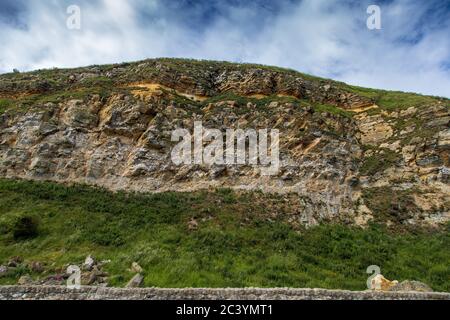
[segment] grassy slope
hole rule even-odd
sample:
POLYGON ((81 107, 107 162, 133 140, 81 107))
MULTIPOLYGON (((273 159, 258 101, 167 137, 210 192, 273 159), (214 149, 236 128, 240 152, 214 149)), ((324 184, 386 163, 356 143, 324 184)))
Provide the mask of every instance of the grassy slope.
MULTIPOLYGON (((157 195, 139 195, 113 194, 103 190, 77 186, 71 188, 48 183, 18 182, 0 179, 0 265, 14 255, 23 256, 27 261, 45 261, 50 269, 57 269, 68 263, 81 263, 86 255, 93 254, 100 259, 111 259, 112 263, 106 267, 111 274, 111 285, 122 285, 133 275, 127 270, 133 260, 139 262, 146 271, 146 285, 166 287, 203 286, 217 287, 236 286, 279 286, 365 289, 365 269, 372 264, 378 264, 386 277, 399 280, 410 279, 421 280, 429 284, 436 290, 450 291, 450 240, 448 230, 433 234, 422 233, 394 234, 374 225, 367 230, 337 225, 324 225, 308 230, 295 230, 282 219, 270 222, 264 214, 264 206, 255 202, 253 196, 235 194, 225 190, 187 194, 168 193, 157 195), (12 237, 12 227, 18 216, 31 215, 39 220, 39 236, 33 239, 18 241, 12 237), (189 231, 186 224, 194 215, 200 223, 199 231, 189 231)), ((54 89, 44 94, 36 94, 16 99, 0 99, 0 115, 7 110, 15 109, 20 110, 50 102, 57 102, 71 98, 83 98, 95 93, 104 96, 119 89, 108 79, 100 77, 88 79, 79 87, 68 90, 61 87, 73 70, 40 70, 29 74, 49 82, 54 89)), ((346 91, 371 98, 381 107, 372 111, 403 109, 412 106, 426 106, 440 101, 450 105, 450 100, 413 94, 361 88, 333 82, 346 91)), ((203 68, 223 65, 233 68, 248 68, 257 67, 294 74, 313 81, 330 82, 290 70, 273 67, 174 59, 160 59, 179 71, 191 71, 182 68, 203 68)), ((271 97, 259 100, 226 94, 208 99, 208 102, 231 99, 243 103, 252 102, 262 105, 281 98, 271 97)), ((387 157, 379 159, 372 157, 362 168, 371 174, 395 159, 387 157)), ((352 114, 332 106, 313 104, 315 110, 348 116, 352 114)), ((0 284, 15 282, 19 275, 29 270, 19 270, 14 274, 0 279, 0 284)), ((22 78, 24 74, 1 75, 2 79, 22 78)), ((98 66, 102 70, 111 69, 115 66, 98 66)), ((312 103, 294 99, 293 103, 312 103)))
MULTIPOLYGON (((27 261, 43 261, 51 269, 57 269, 68 263, 81 263, 86 255, 92 254, 101 259, 112 259, 105 269, 111 273, 110 283, 120 287, 133 275, 127 270, 133 261, 137 261, 145 270, 145 285, 164 287, 238 287, 249 286, 272 287, 317 287, 359 290, 364 289, 367 277, 366 268, 373 264, 379 265, 385 277, 401 280, 411 279, 424 281, 438 291, 450 291, 450 250, 450 237, 448 228, 440 232, 392 233, 374 225, 367 229, 337 225, 323 225, 307 230, 295 230, 282 220, 262 218, 263 206, 255 205, 252 194, 237 194, 229 190, 218 190, 214 192, 143 194, 112 193, 101 189, 83 186, 69 187, 52 183, 0 180, 0 264, 13 256, 20 255, 27 261), (15 219, 24 215, 36 217, 39 222, 39 236, 26 240, 13 240, 12 231, 15 219), (187 222, 194 217, 200 222, 198 230, 188 231, 187 222)), ((19 275, 30 271, 22 269, 0 280, 0 284, 14 283, 19 275)))

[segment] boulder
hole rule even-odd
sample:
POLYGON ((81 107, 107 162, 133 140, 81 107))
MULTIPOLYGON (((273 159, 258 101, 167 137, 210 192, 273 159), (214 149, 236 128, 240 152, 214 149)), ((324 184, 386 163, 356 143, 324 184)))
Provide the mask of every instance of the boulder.
POLYGON ((423 292, 433 292, 433 291, 427 284, 417 281, 413 281, 407 280, 390 287, 389 291, 412 292, 410 291, 423 292))
POLYGON ((20 285, 29 285, 33 283, 33 282, 32 278, 28 275, 24 275, 19 278, 18 283, 20 285))
POLYGON ((143 275, 138 273, 127 283, 126 288, 135 288, 139 287, 143 284, 144 278, 144 276, 143 275))
POLYGON ((82 266, 84 270, 91 271, 96 263, 95 258, 90 255, 86 257, 85 261, 82 266))
POLYGON ((142 267, 136 262, 133 262, 131 266, 131 271, 137 273, 142 273, 143 271, 142 267))
POLYGON ((97 280, 97 276, 95 272, 86 272, 81 275, 81 283, 84 285, 93 285, 97 280))
POLYGON ((8 267, 3 265, 0 265, 0 277, 4 275, 8 272, 8 267))
POLYGON ((194 218, 192 219, 188 222, 188 230, 197 230, 198 228, 198 223, 194 218))
POLYGON ((102 271, 99 265, 97 264, 96 264, 92 266, 91 270, 83 272, 81 276, 81 283, 84 285, 97 285, 106 281, 108 274, 107 272, 102 271))
POLYGON ((394 286, 398 284, 398 281, 394 280, 394 281, 387 280, 383 275, 379 274, 372 278, 372 279, 370 283, 370 288, 371 290, 380 291, 388 291, 394 286))

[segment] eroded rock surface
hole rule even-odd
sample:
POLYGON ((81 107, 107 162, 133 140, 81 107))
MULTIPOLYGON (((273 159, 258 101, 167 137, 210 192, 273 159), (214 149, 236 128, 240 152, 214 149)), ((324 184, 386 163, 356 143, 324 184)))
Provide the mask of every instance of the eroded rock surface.
POLYGON ((51 71, 50 76, 40 72, 0 77, 0 98, 9 100, 11 107, 0 115, 0 176, 9 178, 42 179, 62 182, 95 184, 113 190, 121 189, 152 192, 183 191, 220 187, 298 195, 292 210, 300 212, 301 223, 308 226, 324 220, 338 219, 362 225, 373 219, 390 223, 439 225, 449 220, 449 196, 450 104, 448 99, 425 99, 423 103, 410 103, 399 98, 398 107, 378 105, 376 99, 354 91, 342 84, 267 67, 170 60, 150 60, 132 64, 51 71), (280 150, 281 166, 277 176, 263 176, 259 166, 243 165, 175 165, 171 160, 171 150, 176 143, 170 140, 173 129, 184 128, 192 132, 195 121, 202 121, 204 128, 227 129, 278 129, 280 133, 280 150))

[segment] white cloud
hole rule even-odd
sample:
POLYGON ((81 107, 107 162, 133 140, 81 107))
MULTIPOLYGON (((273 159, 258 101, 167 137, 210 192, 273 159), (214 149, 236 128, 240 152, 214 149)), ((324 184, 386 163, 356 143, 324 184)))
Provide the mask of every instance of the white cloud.
POLYGON ((81 1, 82 19, 82 30, 66 29, 66 4, 60 1, 28 1, 24 21, 29 28, 18 29, 10 25, 0 26, 0 72, 8 72, 15 68, 22 70, 55 67, 69 67, 127 61, 166 56, 253 62, 294 68, 300 71, 344 81, 363 86, 417 92, 450 97, 450 71, 442 66, 450 64, 450 24, 443 21, 438 26, 434 20, 424 24, 428 8, 435 1, 395 0, 387 4, 380 4, 382 11, 382 31, 371 31, 366 28, 366 9, 370 2, 352 4, 347 0, 304 0, 297 4, 286 2, 283 9, 272 16, 265 15, 264 24, 259 20, 263 13, 253 6, 220 6, 220 14, 210 23, 194 28, 186 26, 190 12, 180 12, 184 19, 179 19, 165 7, 166 1, 143 1, 102 0, 97 2, 81 1), (141 19, 145 12, 147 20, 141 19))

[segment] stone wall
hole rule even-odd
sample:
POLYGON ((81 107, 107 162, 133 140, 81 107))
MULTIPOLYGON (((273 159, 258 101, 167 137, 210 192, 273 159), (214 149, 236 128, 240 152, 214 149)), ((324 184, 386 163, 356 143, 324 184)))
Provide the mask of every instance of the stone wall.
POLYGON ((111 288, 91 287, 85 286, 78 290, 68 289, 67 287, 45 286, 4 286, 0 288, 0 300, 114 300, 212 300, 216 299, 223 300, 257 300, 261 299, 274 300, 325 300, 329 299, 336 300, 420 300, 424 299, 441 300, 450 300, 450 293, 395 292, 352 291, 338 290, 312 289, 292 289, 286 288, 266 289, 256 288, 218 289, 192 288, 182 289, 169 289, 153 288, 131 289, 111 288))

